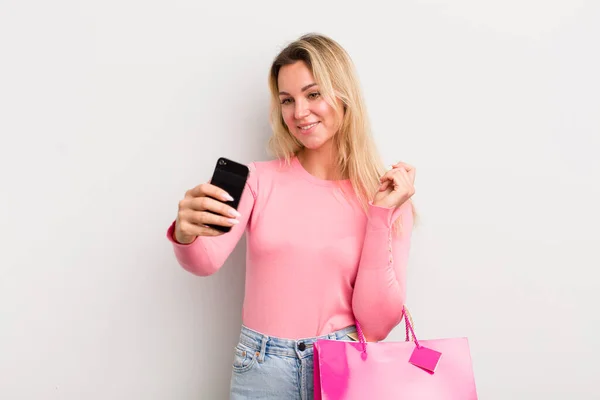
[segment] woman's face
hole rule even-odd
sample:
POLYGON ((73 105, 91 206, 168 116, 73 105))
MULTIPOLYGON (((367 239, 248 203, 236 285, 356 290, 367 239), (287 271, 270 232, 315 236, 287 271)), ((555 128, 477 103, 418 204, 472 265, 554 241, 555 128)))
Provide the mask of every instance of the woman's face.
MULTIPOLYGON (((305 148, 315 150, 329 142, 336 133, 341 119, 341 112, 337 114, 333 108, 322 97, 313 75, 304 62, 299 61, 293 64, 284 66, 280 69, 278 77, 279 97, 283 118, 290 132, 303 144, 305 148)), ((338 101, 341 110, 341 101, 338 101)))

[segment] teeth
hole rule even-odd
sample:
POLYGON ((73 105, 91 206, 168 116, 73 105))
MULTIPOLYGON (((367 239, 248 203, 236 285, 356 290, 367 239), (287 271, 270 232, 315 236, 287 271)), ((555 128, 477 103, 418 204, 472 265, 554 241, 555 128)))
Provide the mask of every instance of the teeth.
POLYGON ((319 123, 314 123, 305 127, 300 127, 301 130, 307 130, 317 125, 319 123))

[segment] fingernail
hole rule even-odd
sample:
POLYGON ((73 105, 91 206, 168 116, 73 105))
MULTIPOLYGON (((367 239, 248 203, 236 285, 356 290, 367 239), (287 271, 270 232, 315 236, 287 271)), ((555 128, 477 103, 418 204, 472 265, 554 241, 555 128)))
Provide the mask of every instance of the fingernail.
POLYGON ((234 200, 232 196, 227 193, 224 193, 222 196, 223 199, 227 201, 232 201, 234 200))
POLYGON ((239 223, 239 221, 235 219, 228 219, 229 222, 233 224, 234 224, 234 225, 239 223))
POLYGON ((241 215, 238 211, 234 209, 230 209, 229 212, 230 215, 234 217, 238 217, 237 218, 241 217, 241 215))

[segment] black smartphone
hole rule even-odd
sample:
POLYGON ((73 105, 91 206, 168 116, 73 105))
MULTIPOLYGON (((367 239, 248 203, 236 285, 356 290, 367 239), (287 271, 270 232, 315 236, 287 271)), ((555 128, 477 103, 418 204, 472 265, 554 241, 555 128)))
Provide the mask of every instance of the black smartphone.
MULTIPOLYGON (((224 190, 233 197, 233 201, 225 201, 220 199, 216 199, 236 209, 238 208, 245 185, 249 174, 249 170, 247 166, 228 159, 221 156, 217 161, 210 183, 224 190)), ((207 226, 222 232, 229 232, 232 228, 213 224, 207 226)))

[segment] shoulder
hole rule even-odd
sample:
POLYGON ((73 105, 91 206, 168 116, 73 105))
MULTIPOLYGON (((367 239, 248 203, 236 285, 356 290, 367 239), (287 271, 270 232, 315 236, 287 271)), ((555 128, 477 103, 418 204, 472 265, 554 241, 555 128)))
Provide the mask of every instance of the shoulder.
POLYGON ((272 159, 274 160, 259 161, 255 161, 248 164, 249 171, 251 176, 253 175, 255 179, 260 180, 268 179, 285 171, 289 170, 290 166, 284 159, 272 159))
POLYGON ((249 170, 248 183, 252 192, 256 195, 262 186, 262 188, 268 187, 284 172, 288 170, 289 166, 284 159, 272 159, 274 160, 256 161, 251 162, 247 165, 249 170))
POLYGON ((251 162, 248 166, 250 170, 259 173, 275 171, 279 171, 287 166, 285 159, 271 159, 273 160, 255 161, 251 162))

